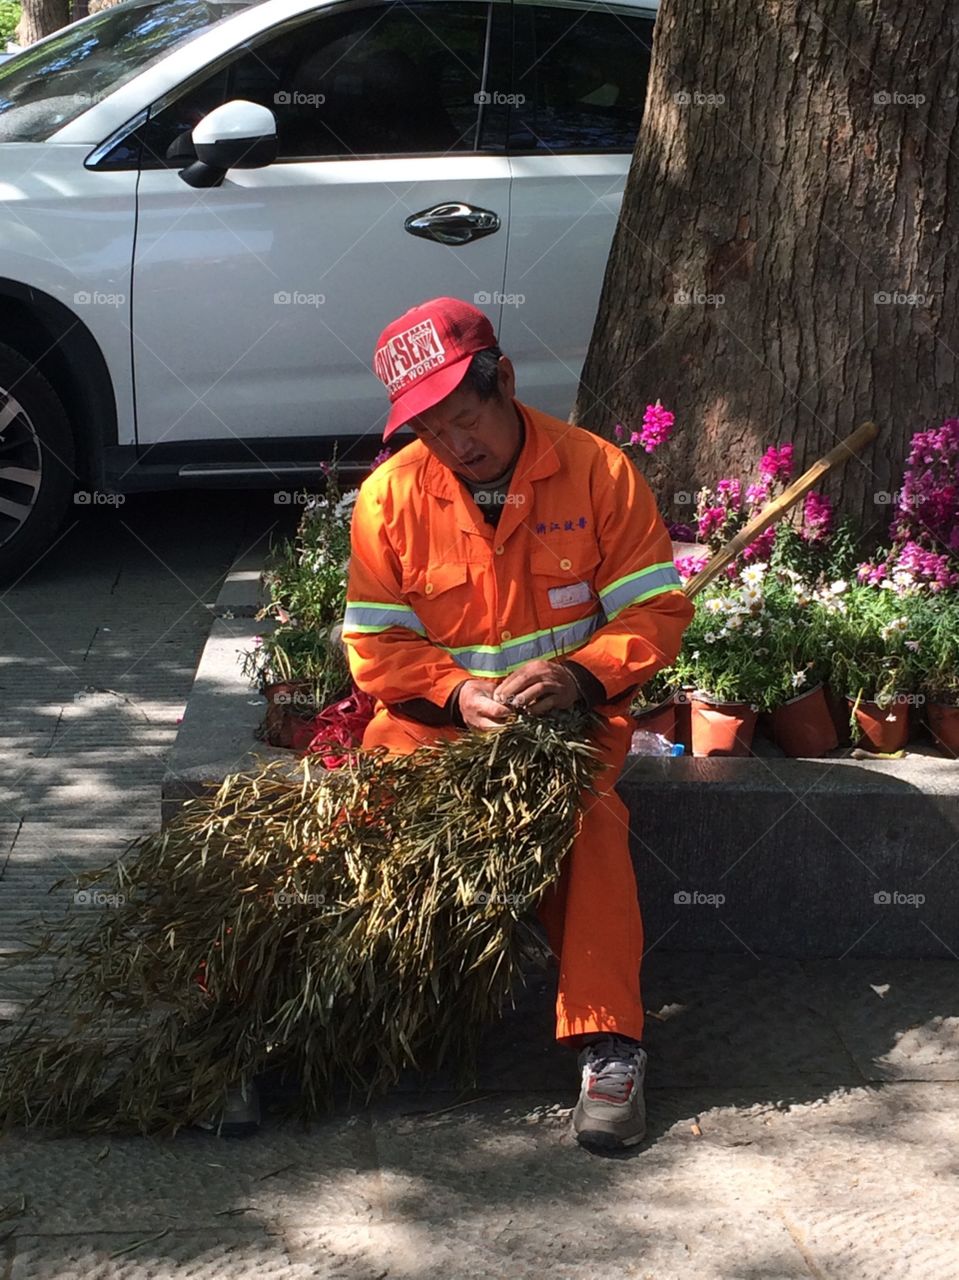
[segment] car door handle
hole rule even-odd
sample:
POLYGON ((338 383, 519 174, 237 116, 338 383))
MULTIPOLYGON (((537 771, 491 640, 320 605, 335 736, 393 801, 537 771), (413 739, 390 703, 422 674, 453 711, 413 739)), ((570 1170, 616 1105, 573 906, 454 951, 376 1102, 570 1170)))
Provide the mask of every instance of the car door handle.
POLYGON ((496 232, 501 226, 499 215, 492 211, 458 202, 451 202, 438 205, 412 215, 405 220, 404 227, 409 234, 449 245, 465 244, 496 232))

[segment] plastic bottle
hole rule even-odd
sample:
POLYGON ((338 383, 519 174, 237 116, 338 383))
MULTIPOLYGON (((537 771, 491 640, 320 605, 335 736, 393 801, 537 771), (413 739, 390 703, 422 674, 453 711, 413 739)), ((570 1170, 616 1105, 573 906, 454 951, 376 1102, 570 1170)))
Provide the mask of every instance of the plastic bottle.
POLYGON ((678 743, 674 744, 662 734, 652 733, 646 730, 637 729, 633 732, 631 742, 629 754, 633 755, 671 757, 684 755, 684 746, 678 743))

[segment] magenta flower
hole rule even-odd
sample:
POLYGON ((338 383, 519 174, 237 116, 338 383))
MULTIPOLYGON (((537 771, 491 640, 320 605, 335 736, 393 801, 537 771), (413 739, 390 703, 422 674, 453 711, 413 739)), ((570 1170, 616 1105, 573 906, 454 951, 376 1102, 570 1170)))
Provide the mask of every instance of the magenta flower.
POLYGON ((741 559, 747 563, 761 562, 768 561, 771 554, 775 537, 775 526, 772 526, 759 535, 754 541, 746 546, 741 553, 741 559))
POLYGON ((614 436, 616 440, 621 441, 625 434, 625 427, 620 423, 616 423, 613 429, 614 436))
POLYGON ((638 439, 647 453, 651 453, 671 436, 674 424, 674 414, 663 407, 658 399, 654 405, 647 405, 644 416, 642 429, 638 439))
POLYGON ((748 506, 763 506, 769 498, 769 481, 765 480, 759 483, 749 485, 746 490, 746 502, 748 506))
POLYGON ((741 500, 741 482, 735 478, 723 478, 718 481, 716 488, 717 494, 727 507, 739 508, 741 500))
POLYGON ((779 446, 770 446, 765 453, 760 461, 759 468, 761 478, 769 482, 779 480, 785 482, 791 477, 793 466, 793 444, 788 442, 779 446))
POLYGON ((685 581, 695 575, 707 562, 709 558, 708 554, 689 554, 677 558, 674 563, 681 578, 685 581))
POLYGON ((727 510, 724 506, 718 505, 707 508, 699 514, 697 522, 699 540, 705 542, 725 525, 727 518, 727 510))
POLYGON ((819 542, 826 538, 831 531, 833 519, 833 509, 831 501, 827 496, 810 491, 806 496, 804 503, 803 516, 803 535, 809 542, 819 542))

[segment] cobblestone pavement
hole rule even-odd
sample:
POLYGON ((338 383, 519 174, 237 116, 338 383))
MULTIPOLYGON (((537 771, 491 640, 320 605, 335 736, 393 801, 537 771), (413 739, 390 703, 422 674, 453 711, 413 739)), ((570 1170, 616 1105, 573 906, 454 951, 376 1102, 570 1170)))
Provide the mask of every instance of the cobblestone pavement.
MULTIPOLYGON (((758 1277, 861 1280, 959 1277, 959 967, 952 962, 842 961, 798 962, 664 953, 654 947, 644 968, 650 1051, 648 1139, 627 1157, 596 1158, 578 1149, 567 1133, 576 1084, 572 1058, 550 1041, 550 975, 534 978, 516 1010, 488 1038, 476 1091, 455 1094, 443 1078, 411 1084, 369 1110, 345 1112, 305 1130, 270 1115, 259 1137, 236 1142, 187 1131, 170 1140, 49 1138, 12 1132, 0 1138, 0 1279, 14 1280, 136 1280, 336 1277, 345 1280, 496 1278, 754 1280, 758 1277)), ((89 511, 36 570, 0 597, 0 697, 4 709, 0 792, 0 943, 16 944, 58 878, 101 863, 157 822, 159 781, 210 620, 209 606, 228 567, 277 518, 268 495, 133 498, 117 512, 89 511)), ((26 989, 7 985, 0 1010, 13 1015, 26 989)))

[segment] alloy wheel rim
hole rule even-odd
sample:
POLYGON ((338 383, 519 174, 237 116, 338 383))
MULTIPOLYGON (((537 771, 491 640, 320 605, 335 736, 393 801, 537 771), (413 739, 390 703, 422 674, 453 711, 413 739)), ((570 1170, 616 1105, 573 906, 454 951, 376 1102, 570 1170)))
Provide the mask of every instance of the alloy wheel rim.
POLYGON ((30 415, 12 393, 0 388, 0 547, 18 533, 34 509, 40 492, 43 472, 43 458, 39 439, 30 415))

